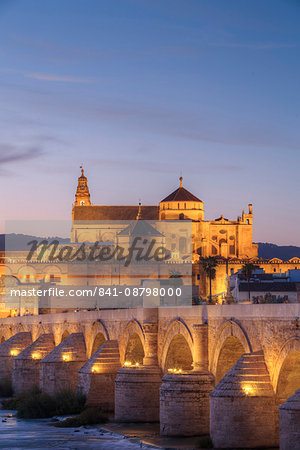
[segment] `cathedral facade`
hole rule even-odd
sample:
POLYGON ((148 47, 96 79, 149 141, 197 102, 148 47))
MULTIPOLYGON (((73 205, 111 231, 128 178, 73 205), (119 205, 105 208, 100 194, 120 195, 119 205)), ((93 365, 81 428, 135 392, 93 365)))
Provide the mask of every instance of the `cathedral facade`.
MULTIPOLYGON (((71 242, 93 242, 97 241, 104 242, 113 241, 116 232, 120 230, 120 226, 117 222, 134 220, 138 218, 151 221, 170 221, 187 220, 192 222, 192 249, 193 258, 212 256, 219 256, 225 258, 233 258, 244 259, 257 258, 257 244, 253 244, 253 215, 252 204, 248 205, 248 212, 243 211, 240 217, 235 220, 229 220, 222 215, 214 220, 204 220, 204 204, 200 199, 183 187, 183 181, 181 176, 179 187, 169 195, 160 201, 157 205, 129 206, 92 205, 87 179, 82 168, 81 175, 78 179, 78 184, 75 196, 75 202, 72 209, 72 225, 71 242), (105 226, 105 221, 110 221, 109 227, 105 226), (114 220, 116 222, 114 230, 114 220)), ((184 245, 183 235, 178 241, 171 243, 171 250, 175 252, 177 246, 184 245)))

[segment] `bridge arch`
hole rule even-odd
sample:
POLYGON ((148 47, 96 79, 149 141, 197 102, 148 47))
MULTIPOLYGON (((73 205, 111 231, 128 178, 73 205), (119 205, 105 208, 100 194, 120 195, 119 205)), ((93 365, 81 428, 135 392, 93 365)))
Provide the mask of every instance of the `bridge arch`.
MULTIPOLYGON (((14 325, 16 326, 12 327, 12 335, 16 334, 20 332, 24 332, 27 331, 23 323, 21 322, 18 323, 14 325)), ((29 331, 31 331, 30 329, 29 331)))
POLYGON ((66 329, 62 332, 60 342, 63 342, 70 334, 68 330, 66 329))
POLYGON ((252 347, 248 335, 240 323, 237 320, 231 319, 223 323, 218 330, 215 339, 212 352, 212 356, 210 360, 210 371, 216 376, 216 385, 243 354, 252 352, 252 347))
POLYGON ((278 404, 282 403, 298 389, 300 388, 300 336, 293 336, 286 341, 281 348, 278 356, 276 360, 273 374, 272 381, 278 404))
POLYGON ((32 328, 33 342, 38 339, 41 335, 46 334, 47 332, 45 328, 45 325, 41 322, 35 326, 35 324, 33 324, 32 328))
POLYGON ((91 356, 105 341, 110 339, 108 331, 104 323, 101 319, 99 319, 93 323, 91 332, 89 334, 86 338, 87 348, 87 353, 91 356))
POLYGON ((165 373, 172 366, 176 365, 184 370, 192 370, 193 354, 193 337, 186 323, 180 318, 176 318, 169 323, 163 346, 160 363, 163 370, 165 373))
POLYGON ((120 345, 120 358, 122 366, 126 360, 128 360, 133 363, 137 362, 141 364, 144 356, 145 338, 142 326, 138 320, 132 319, 127 325, 122 339, 120 345))
POLYGON ((10 327, 6 327, 2 325, 1 324, 0 329, 1 343, 8 339, 12 336, 12 328, 10 327), (4 339, 3 341, 1 340, 4 339))

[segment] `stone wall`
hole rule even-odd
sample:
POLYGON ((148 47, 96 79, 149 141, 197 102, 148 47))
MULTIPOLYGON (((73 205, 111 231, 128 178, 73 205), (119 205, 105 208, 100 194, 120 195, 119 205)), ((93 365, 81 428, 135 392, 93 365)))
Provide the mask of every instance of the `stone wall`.
POLYGON ((42 391, 49 394, 53 394, 62 390, 69 390, 74 391, 77 389, 78 381, 78 372, 79 370, 86 360, 86 348, 83 333, 72 333, 59 345, 41 361, 40 380, 40 387, 42 391))
POLYGON ((54 349, 54 335, 50 333, 48 334, 44 334, 40 337, 28 347, 15 357, 13 362, 12 383, 13 390, 15 394, 29 390, 34 386, 39 387, 40 383, 40 361, 54 349))

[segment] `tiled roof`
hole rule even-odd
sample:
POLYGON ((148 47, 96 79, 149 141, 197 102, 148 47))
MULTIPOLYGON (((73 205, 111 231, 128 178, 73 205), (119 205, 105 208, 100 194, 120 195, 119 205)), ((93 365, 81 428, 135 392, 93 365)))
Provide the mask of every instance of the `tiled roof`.
MULTIPOLYGON (((138 212, 138 206, 112 206, 105 205, 101 206, 74 206, 74 220, 135 220, 137 216, 138 212)), ((158 206, 142 206, 142 215, 144 220, 158 220, 159 215, 159 211, 158 206)))
MULTIPOLYGON (((265 292, 295 292, 297 291, 296 287, 296 283, 292 282, 285 282, 287 281, 280 282, 277 281, 273 282, 250 282, 250 291, 253 292, 253 291, 260 292, 258 291, 265 292)), ((239 290, 244 292, 249 290, 248 289, 248 283, 240 283, 239 288, 239 290)))
POLYGON ((202 202, 202 201, 187 190, 185 188, 181 187, 179 187, 173 192, 161 201, 162 202, 181 201, 185 201, 202 202))
POLYGON ((145 220, 137 220, 128 225, 127 227, 118 233, 118 236, 138 236, 142 237, 147 236, 163 236, 163 234, 161 233, 145 220))

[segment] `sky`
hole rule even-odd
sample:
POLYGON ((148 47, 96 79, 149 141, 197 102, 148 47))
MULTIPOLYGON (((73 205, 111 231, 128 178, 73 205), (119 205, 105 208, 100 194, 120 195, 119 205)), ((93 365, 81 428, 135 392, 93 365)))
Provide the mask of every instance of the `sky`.
POLYGON ((300 103, 300 0, 294 0, 132 0, 0 0, 0 169, 1 191, 0 201, 2 228, 5 220, 69 220, 81 164, 85 167, 93 204, 156 204, 180 185, 178 179, 182 173, 184 186, 204 202, 205 219, 212 220, 221 215, 234 220, 250 202, 254 205, 254 242, 270 242, 281 245, 300 245, 299 223, 300 103))

